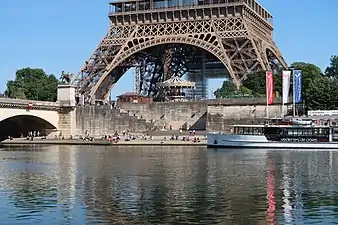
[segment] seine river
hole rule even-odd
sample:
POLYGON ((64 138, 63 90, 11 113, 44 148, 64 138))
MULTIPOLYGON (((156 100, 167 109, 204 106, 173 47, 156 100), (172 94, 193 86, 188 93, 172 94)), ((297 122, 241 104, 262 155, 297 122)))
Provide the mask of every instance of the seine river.
POLYGON ((1 148, 0 153, 0 224, 49 224, 133 224, 305 224, 338 224, 338 152, 242 150, 208 150, 204 148, 176 147, 119 147, 49 146, 51 147, 33 147, 1 148))

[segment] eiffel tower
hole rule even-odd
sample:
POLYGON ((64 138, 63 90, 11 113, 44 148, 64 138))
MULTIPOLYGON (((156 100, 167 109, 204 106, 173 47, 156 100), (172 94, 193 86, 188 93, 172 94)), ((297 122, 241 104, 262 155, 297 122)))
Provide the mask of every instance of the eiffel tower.
POLYGON ((272 15, 255 0, 119 0, 109 3, 110 7, 109 17, 110 21, 110 27, 107 33, 74 80, 78 95, 84 96, 85 102, 107 100, 111 89, 126 72, 131 69, 136 70, 136 88, 139 93, 150 96, 158 95, 158 88, 156 84, 174 76, 204 74, 208 76, 230 77, 238 88, 249 73, 288 67, 273 39, 273 26, 272 15))

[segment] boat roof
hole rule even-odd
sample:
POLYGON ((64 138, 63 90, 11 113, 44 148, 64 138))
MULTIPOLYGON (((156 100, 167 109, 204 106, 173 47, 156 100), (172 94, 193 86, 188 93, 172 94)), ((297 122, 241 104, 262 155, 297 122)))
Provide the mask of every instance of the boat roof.
POLYGON ((328 128, 331 126, 327 126, 323 125, 321 126, 313 125, 230 125, 233 127, 240 127, 255 128, 270 127, 274 127, 291 128, 328 128))
POLYGON ((303 121, 318 120, 338 120, 338 116, 329 116, 325 115, 323 116, 300 116, 296 117, 290 116, 281 117, 269 118, 265 118, 265 120, 280 120, 284 121, 289 120, 299 120, 303 121))
POLYGON ((289 117, 284 117, 284 119, 290 119, 305 120, 338 120, 338 117, 336 116, 332 116, 325 115, 321 116, 309 116, 299 117, 295 117, 287 116, 289 117))

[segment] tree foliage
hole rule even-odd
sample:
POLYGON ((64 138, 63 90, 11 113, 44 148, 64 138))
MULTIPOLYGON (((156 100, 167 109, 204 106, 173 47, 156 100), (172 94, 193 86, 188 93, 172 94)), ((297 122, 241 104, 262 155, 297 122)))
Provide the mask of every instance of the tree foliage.
MULTIPOLYGON (((227 98, 227 97, 236 95, 239 96, 244 96, 242 95, 249 96, 247 95, 254 97, 261 97, 265 96, 266 92, 265 86, 266 86, 265 72, 264 71, 260 72, 254 73, 247 75, 247 79, 243 81, 242 85, 238 91, 235 85, 234 85, 232 81, 228 80, 223 83, 222 87, 215 92, 217 98, 227 98)), ((280 93, 281 87, 281 78, 278 74, 274 74, 274 78, 275 90, 280 93)))
POLYGON ((227 81, 224 81, 222 87, 215 91, 215 93, 214 93, 217 99, 218 98, 225 97, 233 95, 237 90, 237 89, 233 82, 229 80, 225 80, 227 81))
POLYGON ((243 81, 242 85, 252 91, 253 95, 256 96, 264 96, 265 94, 265 89, 260 88, 263 87, 265 87, 266 83, 265 76, 265 72, 257 72, 259 73, 255 73, 249 74, 247 75, 247 79, 243 81))
MULTIPOLYGON (((247 75, 247 79, 245 79, 241 85, 252 91, 254 97, 261 97, 266 95, 266 74, 265 70, 260 72, 253 73, 247 75)), ((273 79, 275 91, 278 93, 281 93, 282 82, 280 73, 278 72, 277 72, 273 74, 273 79)))
POLYGON ((5 95, 10 98, 27 99, 31 100, 50 101, 56 101, 57 97, 57 88, 58 82, 57 78, 53 75, 48 75, 41 69, 24 68, 17 70, 15 80, 11 80, 7 82, 7 90, 5 91, 5 95))
POLYGON ((330 65, 326 68, 325 72, 325 76, 332 78, 338 79, 338 56, 336 55, 335 55, 330 58, 330 65))
MULTIPOLYGON (((305 62, 295 62, 291 64, 290 68, 302 70, 302 90, 303 102, 306 108, 311 110, 326 109, 338 109, 338 56, 331 56, 329 65, 323 74, 319 67, 313 64, 305 62)), ((254 73, 247 75, 247 79, 243 81, 241 88, 245 88, 251 91, 253 96, 258 97, 263 97, 266 93, 266 84, 265 71, 254 73)), ((277 71, 274 75, 274 89, 277 94, 282 94, 282 71, 277 71)), ((216 97, 223 97, 226 95, 230 96, 232 90, 235 94, 237 90, 230 87, 224 92, 225 87, 229 87, 231 85, 227 84, 216 91, 220 94, 216 97)), ((292 87, 290 91, 292 95, 292 87)), ((291 86, 292 85, 292 78, 291 81, 291 86)))
POLYGON ((308 109, 318 110, 331 109, 338 109, 338 56, 332 56, 330 59, 330 64, 325 70, 324 74, 321 73, 315 77, 308 81, 310 85, 306 87, 309 89, 304 91, 304 96, 305 104, 308 109))
POLYGON ((234 83, 230 80, 226 80, 225 82, 224 80, 222 87, 215 91, 214 95, 215 93, 216 98, 229 98, 237 96, 250 96, 252 95, 252 91, 249 89, 243 86, 242 85, 238 91, 234 83))
POLYGON ((310 91, 309 90, 308 94, 305 99, 307 101, 305 102, 308 109, 319 110, 331 110, 338 109, 338 84, 337 80, 334 80, 330 78, 323 76, 321 76, 316 78, 310 82, 308 87, 310 91))

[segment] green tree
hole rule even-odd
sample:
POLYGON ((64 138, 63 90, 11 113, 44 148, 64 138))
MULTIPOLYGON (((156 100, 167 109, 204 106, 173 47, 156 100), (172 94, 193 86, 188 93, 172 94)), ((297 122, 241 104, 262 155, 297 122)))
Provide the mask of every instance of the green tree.
MULTIPOLYGON (((259 71, 261 72, 252 73, 247 75, 247 79, 243 81, 242 85, 246 88, 252 91, 252 94, 257 97, 262 97, 266 95, 266 72, 264 71, 259 71)), ((282 85, 282 81, 281 77, 282 77, 281 73, 283 72, 279 71, 273 74, 274 91, 278 93, 281 93, 282 85)))
POLYGON ((338 77, 338 56, 336 55, 332 56, 331 55, 330 61, 330 65, 326 68, 325 72, 325 76, 337 79, 338 77))
POLYGON ((225 98, 229 96, 234 95, 234 94, 237 90, 236 86, 234 84, 231 80, 226 80, 225 82, 224 80, 222 87, 216 90, 214 94, 215 94, 216 98, 225 98))
POLYGON ((320 76, 309 82, 308 91, 309 95, 307 96, 306 97, 306 107, 311 110, 333 110, 338 108, 338 84, 337 80, 324 76, 320 76))
POLYGON ((252 96, 253 95, 251 90, 246 87, 242 85, 240 88, 240 90, 239 90, 242 95, 247 95, 252 96))
POLYGON ((266 92, 266 88, 265 90, 266 84, 266 75, 264 71, 261 72, 253 73, 247 75, 247 79, 246 79, 242 82, 242 86, 243 86, 252 91, 252 94, 257 97, 264 96, 265 96, 266 92))
POLYGON ((309 85, 311 81, 322 76, 323 75, 320 68, 317 66, 313 64, 304 62, 295 62, 291 64, 291 68, 293 68, 297 70, 302 70, 302 80, 303 90, 307 90, 306 89, 309 85))
POLYGON ((252 94, 251 90, 250 90, 242 85, 238 91, 235 85, 232 81, 233 80, 226 80, 225 82, 224 80, 222 87, 215 91, 214 95, 215 93, 216 98, 226 98, 238 96, 251 96, 252 94))
POLYGON ((10 98, 28 99, 32 100, 49 101, 56 101, 57 95, 57 88, 58 82, 57 78, 53 75, 48 75, 41 69, 24 68, 24 69, 17 70, 15 80, 7 81, 7 89, 4 94, 10 98))

